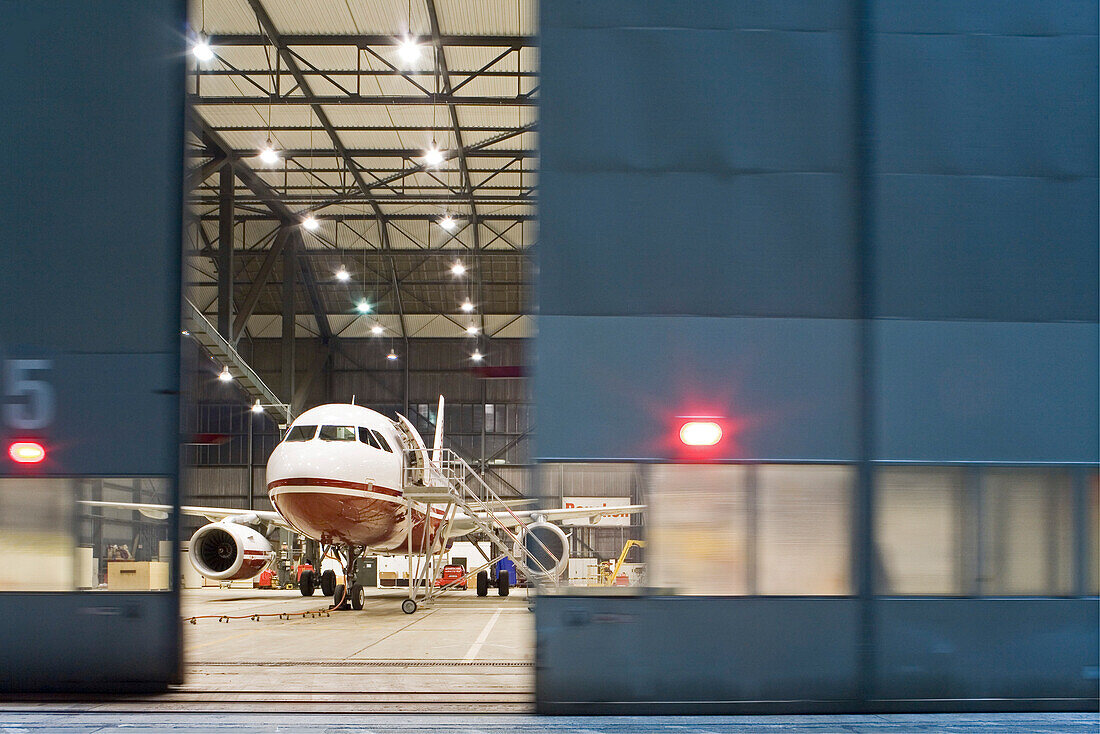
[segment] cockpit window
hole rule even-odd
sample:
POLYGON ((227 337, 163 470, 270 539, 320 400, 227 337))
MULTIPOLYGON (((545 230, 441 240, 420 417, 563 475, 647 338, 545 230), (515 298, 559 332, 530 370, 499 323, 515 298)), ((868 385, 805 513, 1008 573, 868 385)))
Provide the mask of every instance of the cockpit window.
POLYGON ((381 433, 372 429, 371 431, 377 440, 383 450, 387 451, 392 453, 393 451, 387 440, 383 437, 381 433))
POLYGON ((321 440, 330 441, 356 441, 356 432, 354 427, 348 426, 326 426, 321 427, 319 435, 321 440))
POLYGON ((311 440, 314 436, 317 429, 317 425, 297 425, 292 427, 286 436, 285 441, 290 442, 302 442, 311 440))
POLYGON ((377 443, 376 438, 371 430, 360 426, 358 429, 359 435, 359 440, 363 443, 367 444, 377 449, 382 449, 377 443))

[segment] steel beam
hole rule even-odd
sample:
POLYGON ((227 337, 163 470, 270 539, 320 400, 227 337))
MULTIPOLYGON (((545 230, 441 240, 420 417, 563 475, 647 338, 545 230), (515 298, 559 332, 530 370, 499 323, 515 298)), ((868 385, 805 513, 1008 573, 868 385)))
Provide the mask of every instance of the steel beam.
POLYGON ((189 93, 187 97, 188 104, 218 106, 233 105, 265 107, 269 104, 278 105, 337 105, 341 104, 364 105, 390 105, 407 106, 418 105, 455 104, 471 106, 537 106, 539 102, 538 97, 522 96, 492 97, 488 96, 442 95, 368 95, 354 94, 334 95, 330 94, 320 95, 309 93, 284 96, 272 95, 206 96, 199 94, 189 93))
MULTIPOLYGON (((349 213, 326 215, 315 215, 318 220, 348 221, 373 221, 380 218, 374 213, 349 213)), ((482 221, 537 221, 537 214, 480 214, 478 218, 482 221)), ((438 219, 438 215, 410 214, 402 214, 387 214, 384 218, 388 221, 434 221, 438 219)), ((236 217, 236 221, 259 221, 282 222, 288 221, 281 217, 254 213, 252 214, 241 214, 236 217)), ((198 218, 204 221, 217 221, 217 216, 213 214, 205 214, 198 218)), ((266 205, 267 201, 260 196, 258 200, 266 205)), ((349 203, 355 203, 360 200, 352 199, 349 203)), ((453 255, 455 251, 450 249, 449 253, 453 255)), ((532 206, 536 202, 531 201, 532 206)))
MULTIPOLYGON (((313 267, 312 260, 307 258, 297 258, 297 265, 302 275, 302 279, 322 340, 326 343, 332 339, 333 334, 319 289, 317 280, 313 267)), ((293 235, 296 241, 296 248, 300 251, 305 251, 301 238, 301 233, 299 229, 295 229, 293 235)))
MULTIPOLYGON (((458 150, 458 160, 464 188, 470 211, 473 243, 475 254, 481 251, 478 214, 472 181, 467 163, 470 152, 465 149, 460 122, 458 117, 456 105, 452 100, 447 102, 452 125, 452 130, 458 150)), ((434 0, 425 0, 433 41, 437 54, 438 68, 442 80, 443 90, 448 98, 454 98, 444 47, 440 40, 442 36, 434 0)), ((478 343, 486 338, 484 310, 480 307, 484 302, 481 272, 479 268, 475 275, 477 282, 477 297, 479 318, 479 328, 478 343)), ((484 473, 484 434, 482 440, 482 473, 484 473)))
MULTIPOLYGON (((304 73, 324 77, 392 77, 401 76, 416 77, 430 76, 432 72, 423 70, 389 69, 326 69, 310 66, 304 73)), ((487 68, 479 69, 451 70, 454 75, 466 75, 466 79, 456 85, 456 89, 479 77, 512 78, 537 78, 540 73, 536 70, 492 70, 487 68)), ((233 68, 194 68, 188 70, 189 75, 203 77, 229 77, 236 76, 247 77, 251 76, 270 77, 270 69, 248 69, 235 67, 233 68)), ((507 47, 503 53, 492 61, 490 66, 514 51, 516 47, 507 47)))
POLYGON ((221 137, 217 130, 202 118, 197 111, 189 107, 188 111, 191 122, 199 136, 209 145, 230 157, 234 173, 239 180, 256 195, 259 200, 273 212, 279 220, 287 224, 295 224, 299 222, 300 217, 282 202, 279 196, 269 184, 241 159, 232 157, 232 148, 221 137))
MULTIPOLYGON (((409 159, 422 157, 424 153, 423 149, 409 148, 345 148, 341 150, 319 147, 312 149, 288 149, 279 151, 280 156, 285 159, 304 158, 342 158, 346 155, 352 157, 388 157, 409 159)), ((465 157, 526 159, 539 157, 536 150, 517 149, 485 149, 484 145, 463 150, 459 147, 458 155, 448 157, 465 157)), ((255 149, 236 149, 230 152, 237 158, 255 157, 259 152, 255 149)), ((209 155, 201 150, 192 150, 187 152, 188 157, 205 157, 209 155)), ((528 130, 514 131, 517 135, 528 130)))
MULTIPOLYGON (((270 186, 248 166, 238 161, 232 161, 234 173, 271 211, 279 221, 288 226, 296 226, 300 221, 300 217, 287 206, 270 186)), ((189 108, 190 115, 199 135, 210 145, 228 154, 229 148, 216 132, 193 108, 189 108)), ((331 334, 331 329, 328 324, 327 316, 323 308, 317 307, 314 311, 318 321, 318 327, 321 332, 331 334)), ((316 294, 312 271, 306 260, 306 267, 302 269, 303 283, 312 295, 316 294)), ((299 238, 301 231, 295 230, 299 238)))
POLYGON ((330 341, 324 341, 313 349, 313 356, 302 380, 294 392, 291 400, 292 410, 295 415, 299 415, 303 410, 305 401, 313 384, 318 376, 324 371, 324 367, 331 356, 334 342, 330 341))
MULTIPOLYGON (((402 205, 419 203, 468 204, 471 197, 465 194, 458 195, 436 194, 376 195, 372 195, 369 200, 360 195, 342 196, 332 201, 318 202, 315 194, 311 196, 306 189, 299 187, 291 187, 292 191, 303 191, 303 193, 291 193, 284 195, 284 201, 309 205, 312 201, 315 213, 326 206, 332 205, 372 201, 402 205)), ((476 197, 476 203, 495 204, 535 204, 534 197, 519 195, 515 196, 486 194, 476 197)), ((192 196, 188 202, 197 205, 211 205, 218 203, 219 197, 213 194, 192 196)), ((237 198, 238 205, 253 203, 265 203, 259 197, 249 196, 242 196, 237 198)), ((437 219, 439 215, 422 215, 422 218, 437 219)))
POLYGON ((218 274, 218 331, 225 340, 231 341, 233 282, 233 257, 234 201, 235 183, 232 165, 223 165, 220 170, 219 238, 217 252, 218 274))
MULTIPOLYGON (((358 48, 365 48, 369 46, 382 46, 390 48, 396 45, 399 39, 393 34, 321 34, 317 35, 285 34, 280 37, 282 43, 288 46, 350 46, 358 48)), ((538 41, 536 36, 517 35, 486 35, 445 35, 439 39, 444 46, 476 47, 537 47, 538 41)), ((224 46, 266 46, 270 41, 264 35, 252 34, 216 34, 209 37, 209 41, 212 47, 224 46)))
MULTIPOLYGON (((329 119, 321 104, 313 103, 312 108, 320 124, 328 135, 334 148, 342 159, 380 222, 383 248, 389 249, 387 226, 385 218, 377 202, 373 200, 370 188, 364 179, 360 170, 344 146, 334 126, 329 119)), ((295 57, 283 42, 277 29, 262 4, 261 0, 248 0, 263 31, 277 49, 280 56, 303 94, 307 96, 313 95, 308 81, 298 65, 295 57)), ((305 276, 305 284, 316 314, 322 337, 326 343, 332 338, 332 332, 325 315, 325 310, 316 289, 316 282, 309 270, 312 266, 310 260, 303 260, 301 264, 305 276)))
MULTIPOLYGON (((220 170, 227 160, 225 153, 218 152, 212 159, 196 167, 188 172, 187 177, 187 191, 189 192, 199 186, 216 171, 220 170)), ((188 155, 193 155, 205 157, 210 154, 201 150, 195 150, 193 151, 188 151, 188 155)))
MULTIPOLYGON (((344 132, 431 132, 438 128, 432 126, 422 125, 402 124, 398 122, 392 125, 341 125, 340 130, 344 132)), ((222 132, 283 132, 308 131, 312 127, 308 125, 298 125, 284 122, 274 123, 270 126, 262 124, 258 125, 221 125, 217 128, 222 132)), ((515 126, 509 125, 463 126, 467 132, 503 133, 515 130, 515 126)))
POLYGON ((296 313, 294 291, 295 275, 297 271, 296 242, 289 241, 284 243, 283 254, 283 265, 281 331, 281 393, 287 401, 293 402, 291 398, 294 394, 295 363, 296 313))
MULTIPOLYGON (((268 282, 276 262, 281 255, 288 236, 288 229, 284 227, 279 230, 270 248, 265 251, 265 257, 255 278, 252 282, 242 304, 235 317, 233 324, 234 343, 239 340, 249 317, 253 312, 268 282)), ((284 272, 284 279, 288 276, 284 272)))

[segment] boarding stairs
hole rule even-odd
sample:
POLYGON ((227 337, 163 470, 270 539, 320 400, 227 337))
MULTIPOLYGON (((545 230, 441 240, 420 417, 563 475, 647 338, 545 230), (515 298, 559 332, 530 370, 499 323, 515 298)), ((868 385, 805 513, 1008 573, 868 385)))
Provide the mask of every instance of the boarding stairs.
MULTIPOLYGON (((523 545, 529 540, 541 546, 544 553, 550 553, 536 535, 527 533, 528 523, 515 513, 508 505, 462 457, 450 449, 431 450, 406 444, 403 496, 410 507, 430 518, 434 508, 443 512, 438 532, 434 534, 432 547, 427 547, 427 533, 421 548, 413 548, 410 554, 410 599, 417 603, 417 590, 424 591, 420 604, 430 604, 439 593, 448 589, 435 587, 435 580, 442 569, 441 563, 451 528, 457 519, 472 525, 471 533, 479 532, 487 538, 495 552, 495 557, 480 567, 469 571, 462 579, 468 579, 505 557, 510 557, 525 576, 534 581, 556 581, 537 559, 524 552, 523 545), (414 574, 413 553, 425 559, 422 565, 414 574)), ((411 538, 413 512, 409 511, 407 520, 411 538)))

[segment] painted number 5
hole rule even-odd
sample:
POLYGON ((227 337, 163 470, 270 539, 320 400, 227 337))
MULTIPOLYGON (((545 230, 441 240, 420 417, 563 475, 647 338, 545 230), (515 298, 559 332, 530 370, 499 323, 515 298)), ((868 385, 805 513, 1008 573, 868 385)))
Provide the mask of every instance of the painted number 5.
POLYGON ((36 379, 35 374, 52 369, 52 362, 48 360, 13 359, 6 362, 4 373, 4 398, 3 415, 4 423, 13 429, 30 430, 44 428, 50 424, 54 416, 56 403, 54 389, 50 382, 44 379, 36 379))

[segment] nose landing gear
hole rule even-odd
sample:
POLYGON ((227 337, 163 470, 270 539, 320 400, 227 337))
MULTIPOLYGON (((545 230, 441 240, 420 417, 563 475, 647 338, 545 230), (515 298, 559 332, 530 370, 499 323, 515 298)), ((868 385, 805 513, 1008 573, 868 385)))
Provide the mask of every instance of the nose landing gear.
MULTIPOLYGON (((332 549, 340 562, 345 580, 345 584, 338 584, 336 574, 331 570, 325 571, 320 578, 322 592, 333 597, 333 610, 362 609, 366 599, 366 590, 362 585, 357 583, 354 577, 356 562, 366 548, 362 546, 333 546, 332 549)), ((310 578, 311 592, 314 578, 310 578)))

